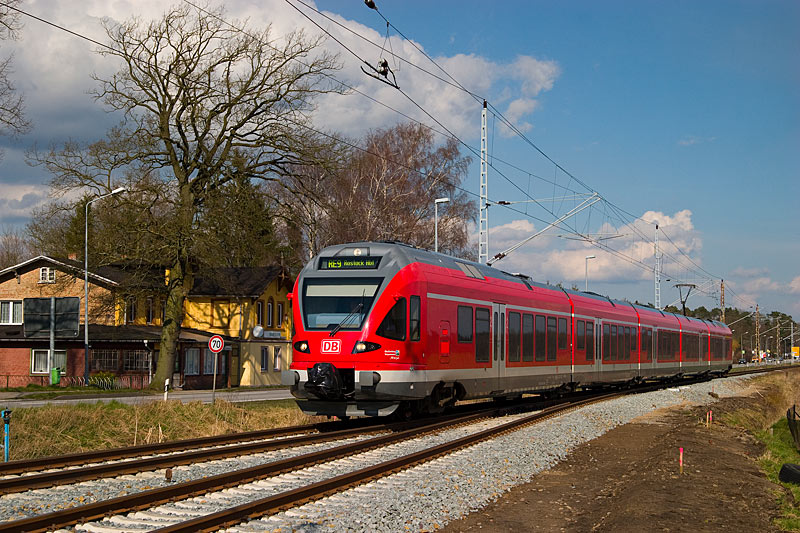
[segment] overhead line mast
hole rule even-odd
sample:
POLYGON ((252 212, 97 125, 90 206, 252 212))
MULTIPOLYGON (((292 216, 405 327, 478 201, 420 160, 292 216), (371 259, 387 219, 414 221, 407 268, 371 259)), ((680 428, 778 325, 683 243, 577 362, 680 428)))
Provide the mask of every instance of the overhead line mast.
POLYGON ((488 264, 488 173, 487 150, 487 103, 484 99, 481 117, 481 156, 480 179, 479 227, 479 249, 478 262, 484 264, 488 264))

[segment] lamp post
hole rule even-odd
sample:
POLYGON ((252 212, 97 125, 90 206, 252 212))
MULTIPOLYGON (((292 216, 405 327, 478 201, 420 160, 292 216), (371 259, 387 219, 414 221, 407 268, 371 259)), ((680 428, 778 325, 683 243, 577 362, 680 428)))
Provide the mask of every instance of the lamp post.
POLYGON ((84 349, 84 372, 85 384, 88 385, 89 375, 89 341, 88 296, 88 217, 89 205, 94 202, 118 193, 124 192, 127 189, 124 187, 120 187, 110 192, 88 201, 85 205, 85 239, 84 262, 84 349))
POLYGON ((588 260, 593 259, 597 257, 594 255, 589 255, 585 257, 585 291, 588 292, 588 260))
POLYGON ((435 244, 434 251, 438 253, 438 205, 441 203, 445 203, 450 201, 450 197, 439 198, 435 199, 435 244))

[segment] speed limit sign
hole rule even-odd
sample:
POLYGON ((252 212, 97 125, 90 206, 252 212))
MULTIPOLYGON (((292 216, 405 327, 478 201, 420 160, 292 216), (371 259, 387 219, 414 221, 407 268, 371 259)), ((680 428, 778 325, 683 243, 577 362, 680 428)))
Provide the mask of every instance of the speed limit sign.
POLYGON ((218 353, 222 351, 224 347, 224 341, 222 337, 218 335, 214 335, 209 339, 208 346, 210 351, 214 353, 218 353))

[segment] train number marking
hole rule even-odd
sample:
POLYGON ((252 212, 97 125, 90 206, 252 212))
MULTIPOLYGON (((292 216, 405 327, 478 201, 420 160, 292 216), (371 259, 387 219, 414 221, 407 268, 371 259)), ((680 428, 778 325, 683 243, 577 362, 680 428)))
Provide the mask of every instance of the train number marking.
POLYGON ((323 339, 321 346, 321 354, 339 354, 341 350, 341 339, 323 339))

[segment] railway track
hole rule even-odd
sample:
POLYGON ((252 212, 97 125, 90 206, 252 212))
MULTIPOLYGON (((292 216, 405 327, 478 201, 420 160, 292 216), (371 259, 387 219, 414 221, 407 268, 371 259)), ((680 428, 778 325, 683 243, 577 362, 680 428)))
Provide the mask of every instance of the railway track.
MULTIPOLYGON (((281 474, 285 474, 328 462, 345 458, 374 449, 417 438, 422 435, 454 428, 506 413, 513 408, 494 408, 469 414, 363 440, 246 469, 147 491, 20 520, 0 523, 0 531, 45 531, 98 520, 111 515, 152 508, 165 503, 251 483, 281 474)), ((182 523, 169 526, 177 531, 195 531, 217 527, 221 524, 237 522, 246 517, 321 497, 453 451, 486 439, 587 404, 613 397, 616 393, 547 408, 540 412, 500 426, 495 426, 435 447, 408 454, 320 482, 296 489, 285 491, 269 498, 260 498, 248 504, 217 512, 182 523), (198 520, 205 520, 204 525, 199 525, 198 520)))
MULTIPOLYGON (((265 486, 272 482, 265 479, 281 475, 291 475, 312 465, 319 465, 431 433, 474 422, 482 418, 507 412, 508 408, 487 410, 446 420, 440 418, 435 422, 400 431, 397 424, 375 426, 350 430, 332 430, 332 425, 324 425, 327 430, 322 439, 340 433, 340 438, 360 432, 395 431, 365 440, 225 474, 174 485, 16 521, 0 523, 0 531, 44 531, 97 520, 107 516, 145 509, 133 515, 142 515, 140 528, 149 523, 153 528, 159 523, 178 522, 161 529, 165 531, 186 531, 209 530, 240 522, 248 517, 274 513, 285 508, 301 504, 392 473, 490 438, 585 405, 628 393, 657 389, 657 384, 648 387, 581 400, 572 399, 567 406, 555 406, 503 425, 489 428, 443 444, 410 453, 320 481, 297 487, 218 511, 198 511, 194 503, 186 502, 187 498, 235 487, 234 491, 262 493, 265 486), (181 522, 173 511, 170 518, 159 517, 159 513, 152 508, 182 499, 184 514, 191 519, 181 522), (240 488, 249 484, 255 484, 253 489, 240 488)), ((286 432, 313 431, 314 425, 301 428, 286 428, 286 432)), ((278 442, 317 436, 312 434, 282 439, 278 442)), ((763 369, 746 373, 762 373, 763 369)))

